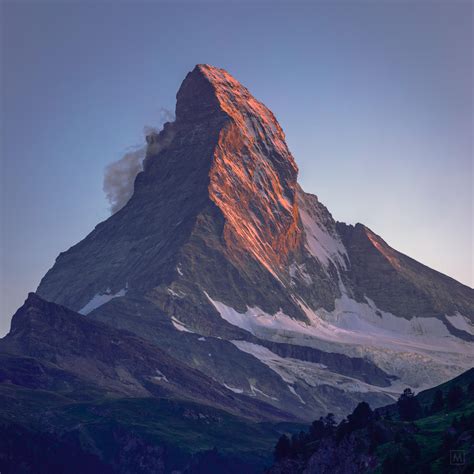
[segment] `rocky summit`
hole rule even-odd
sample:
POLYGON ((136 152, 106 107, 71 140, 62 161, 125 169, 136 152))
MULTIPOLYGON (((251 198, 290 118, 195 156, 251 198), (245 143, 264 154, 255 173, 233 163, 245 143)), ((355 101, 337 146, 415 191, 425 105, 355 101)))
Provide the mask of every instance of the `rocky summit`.
POLYGON ((362 224, 350 225, 337 222, 316 196, 304 192, 298 184, 298 167, 286 144, 284 134, 273 113, 226 71, 207 65, 198 65, 186 76, 177 94, 175 122, 166 123, 161 132, 149 134, 143 169, 136 177, 133 195, 124 207, 97 226, 86 238, 60 255, 14 319, 11 332, 0 344, 2 352, 35 360, 48 383, 55 388, 59 373, 68 375, 73 390, 84 384, 117 397, 162 397, 192 401, 250 420, 307 421, 330 412, 341 418, 363 400, 375 407, 393 402, 407 385, 417 390, 428 388, 452 378, 472 366, 474 354, 474 290, 394 250, 384 240, 362 224))

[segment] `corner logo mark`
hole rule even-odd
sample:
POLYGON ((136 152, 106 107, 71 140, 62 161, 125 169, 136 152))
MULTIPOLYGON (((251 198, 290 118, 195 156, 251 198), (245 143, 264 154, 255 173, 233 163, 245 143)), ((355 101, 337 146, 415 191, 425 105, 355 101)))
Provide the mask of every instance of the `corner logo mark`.
POLYGON ((451 450, 450 453, 450 465, 455 466, 460 466, 465 464, 465 451, 461 450, 451 450))

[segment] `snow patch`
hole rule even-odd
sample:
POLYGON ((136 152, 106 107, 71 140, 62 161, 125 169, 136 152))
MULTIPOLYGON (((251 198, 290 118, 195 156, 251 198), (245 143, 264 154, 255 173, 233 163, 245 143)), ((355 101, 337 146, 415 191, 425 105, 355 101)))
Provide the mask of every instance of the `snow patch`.
MULTIPOLYGON (((392 384, 389 390, 403 390, 404 386, 410 386, 419 390, 431 387, 452 378, 471 367, 474 354, 474 345, 451 334, 445 324, 440 319, 415 317, 409 320, 378 309, 372 300, 368 299, 364 303, 353 300, 344 292, 341 297, 335 301, 335 309, 330 312, 323 309, 313 310, 300 300, 298 302, 308 318, 306 322, 295 319, 280 311, 272 316, 257 307, 248 307, 245 313, 241 313, 223 303, 209 299, 223 319, 236 326, 243 329, 260 338, 292 344, 312 347, 329 352, 336 352, 350 356, 367 358, 387 373, 397 375, 400 379, 392 384)), ((240 350, 251 353, 282 375, 281 368, 283 364, 275 363, 277 356, 261 346, 239 346, 240 350)), ((293 382, 295 376, 285 372, 285 380, 293 382)), ((304 368, 305 375, 300 377, 307 381, 309 369, 304 368)), ((312 372, 318 371, 325 377, 325 372, 312 366, 312 372)), ((455 322, 460 326, 464 320, 456 316, 455 322)), ((289 359, 285 359, 284 363, 289 364, 289 359)), ((360 385, 359 380, 353 383, 360 385)), ((327 370, 327 374, 335 375, 327 370)))
POLYGON ((447 320, 457 329, 461 330, 469 334, 474 335, 474 324, 469 319, 458 312, 457 311, 454 315, 450 316, 446 315, 447 320))
POLYGON ((158 381, 162 381, 170 383, 169 382, 169 381, 165 375, 158 369, 156 369, 156 373, 157 375, 152 378, 158 381))
POLYGON ((258 307, 249 307, 245 313, 240 313, 233 308, 211 298, 205 294, 220 314, 222 318, 230 323, 255 335, 263 333, 270 335, 281 330, 299 332, 308 326, 302 322, 292 318, 280 311, 273 315, 266 313, 258 307))
POLYGON ((294 263, 290 265, 289 269, 290 277, 294 280, 299 279, 303 281, 306 285, 311 285, 312 283, 312 279, 310 275, 306 272, 306 268, 305 264, 299 265, 295 263, 294 263))
POLYGON ((295 395, 300 401, 301 403, 305 405, 306 403, 296 391, 292 385, 287 385, 291 393, 295 395))
POLYGON ((240 394, 241 394, 245 391, 243 389, 232 387, 224 383, 222 384, 228 389, 235 393, 240 394))
POLYGON ((265 393, 257 388, 253 385, 250 385, 251 391, 253 395, 253 396, 260 395, 275 401, 278 401, 278 398, 271 396, 265 393))
POLYGON ((126 292, 127 292, 127 288, 122 289, 118 292, 114 294, 112 293, 110 288, 108 288, 105 293, 98 293, 81 309, 79 311, 80 314, 86 315, 101 306, 108 302, 114 298, 125 296, 126 292))
POLYGON ((346 269, 346 262, 344 256, 348 256, 345 248, 338 236, 333 235, 326 229, 316 221, 314 217, 301 207, 300 210, 300 216, 305 230, 306 238, 306 248, 311 254, 327 267, 331 261, 338 264, 343 268, 346 269))
MULTIPOLYGON (((447 351, 457 350, 463 353, 466 343, 451 335, 443 322, 436 318, 413 318, 409 320, 378 309, 372 301, 367 298, 367 303, 360 303, 343 294, 340 298, 335 301, 335 311, 329 312, 323 309, 314 311, 299 300, 299 304, 308 318, 309 323, 293 318, 280 311, 272 315, 265 312, 258 307, 248 307, 246 313, 241 313, 223 303, 215 301, 208 297, 223 319, 236 326, 260 337, 283 335, 290 333, 340 343, 387 347, 406 350, 411 347, 417 347, 424 350, 447 351)), ((474 351, 474 346, 470 345, 471 351, 474 351)))
POLYGON ((174 317, 172 317, 171 320, 173 325, 178 331, 183 332, 193 333, 193 331, 189 329, 181 322, 174 317))
POLYGON ((168 288, 167 291, 169 294, 173 296, 181 299, 185 295, 176 292, 170 288, 168 288))
POLYGON ((335 386, 346 391, 363 393, 372 392, 393 392, 391 388, 384 388, 371 385, 353 378, 328 371, 326 367, 322 364, 316 363, 290 358, 283 358, 272 352, 263 346, 245 341, 232 340, 232 343, 242 351, 252 355, 258 359, 281 377, 283 381, 287 383, 289 387, 299 380, 311 387, 315 387, 325 385, 335 386))
POLYGON ((293 374, 289 373, 286 367, 287 363, 279 356, 263 346, 245 341, 233 340, 232 343, 240 350, 253 356, 262 362, 279 375, 286 383, 292 383, 296 380, 293 374))

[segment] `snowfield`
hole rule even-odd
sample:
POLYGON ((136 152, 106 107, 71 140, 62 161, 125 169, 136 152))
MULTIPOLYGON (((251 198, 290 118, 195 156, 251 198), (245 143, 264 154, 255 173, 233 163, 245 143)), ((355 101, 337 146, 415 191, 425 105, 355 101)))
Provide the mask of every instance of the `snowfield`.
MULTIPOLYGON (((241 313, 221 302, 213 300, 207 295, 212 304, 226 321, 260 338, 297 345, 308 346, 331 352, 341 353, 354 357, 363 357, 370 360, 387 373, 399 377, 389 390, 401 390, 408 385, 419 390, 433 386, 457 375, 472 366, 474 358, 474 344, 468 342, 451 335, 442 321, 435 318, 414 318, 408 320, 380 310, 368 298, 366 303, 359 303, 343 293, 342 297, 337 299, 334 311, 312 310, 303 301, 299 302, 307 317, 307 322, 297 320, 280 311, 273 315, 267 313, 257 307, 247 308, 246 313, 241 313)), ((279 360, 278 356, 262 346, 255 346, 243 341, 232 341, 240 349, 252 354, 281 375, 284 380, 290 382, 295 381, 294 376, 281 368, 289 363, 289 359, 279 360)), ((321 375, 322 369, 311 363, 310 370, 321 375)), ((466 319, 457 315, 454 324, 461 326, 466 319)), ((311 380, 306 369, 305 380, 311 380)), ((355 381, 359 391, 361 382, 355 381)))
POLYGON ((470 321, 469 319, 457 312, 455 313, 457 314, 450 316, 446 316, 448 320, 454 327, 458 329, 466 332, 469 334, 474 335, 474 326, 470 321))
POLYGON ((301 206, 299 210, 300 215, 304 228, 306 236, 306 247, 310 254, 320 261, 326 268, 331 262, 339 265, 346 270, 346 262, 344 257, 347 257, 347 252, 341 240, 336 236, 330 234, 318 221, 316 216, 312 216, 301 206))

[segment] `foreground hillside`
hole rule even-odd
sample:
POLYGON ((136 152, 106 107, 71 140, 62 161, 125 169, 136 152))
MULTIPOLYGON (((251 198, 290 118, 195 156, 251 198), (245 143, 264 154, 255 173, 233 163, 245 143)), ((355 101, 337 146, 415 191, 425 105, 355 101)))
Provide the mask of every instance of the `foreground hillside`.
POLYGON ((255 422, 207 405, 171 398, 124 398, 106 394, 96 386, 83 384, 76 390, 72 374, 61 373, 35 359, 0 353, 0 469, 2 473, 144 473, 220 474, 263 473, 276 454, 277 462, 266 472, 270 474, 327 473, 353 474, 369 472, 385 474, 392 473, 457 473, 472 472, 474 457, 474 369, 439 387, 420 393, 416 398, 418 407, 413 420, 402 420, 399 408, 395 404, 373 411, 362 402, 347 419, 337 425, 331 414, 316 421, 308 429, 307 425, 272 421, 255 422), (451 452, 462 453, 462 465, 454 465, 451 452), (452 398, 458 387, 463 395, 452 398))
POLYGON ((10 334, 0 341, 0 472, 96 473, 111 472, 117 473, 222 472, 260 472, 271 460, 271 447, 279 433, 300 425, 282 422, 289 416, 256 399, 232 392, 201 373, 172 358, 158 348, 126 331, 120 331, 30 294, 24 306, 14 315, 10 334), (215 466, 200 472, 202 465, 210 466, 215 466))
POLYGON ((425 391, 413 398, 410 393, 396 404, 372 411, 367 404, 361 403, 348 418, 337 424, 330 415, 313 423, 309 430, 290 437, 283 435, 277 444, 274 452, 277 462, 266 474, 327 474, 378 473, 384 474, 453 473, 471 473, 474 467, 474 368, 455 379, 436 388, 425 391))
MULTIPOLYGON (((86 401, 75 400, 49 391, 26 389, 8 384, 0 384, 0 470, 3 474, 24 473, 124 473, 150 474, 178 472, 189 473, 260 473, 271 461, 271 449, 275 439, 284 431, 299 428, 286 423, 257 423, 234 416, 224 411, 189 402, 158 398, 113 399, 105 397, 86 401)), ((86 399, 98 395, 83 393, 86 399)))

